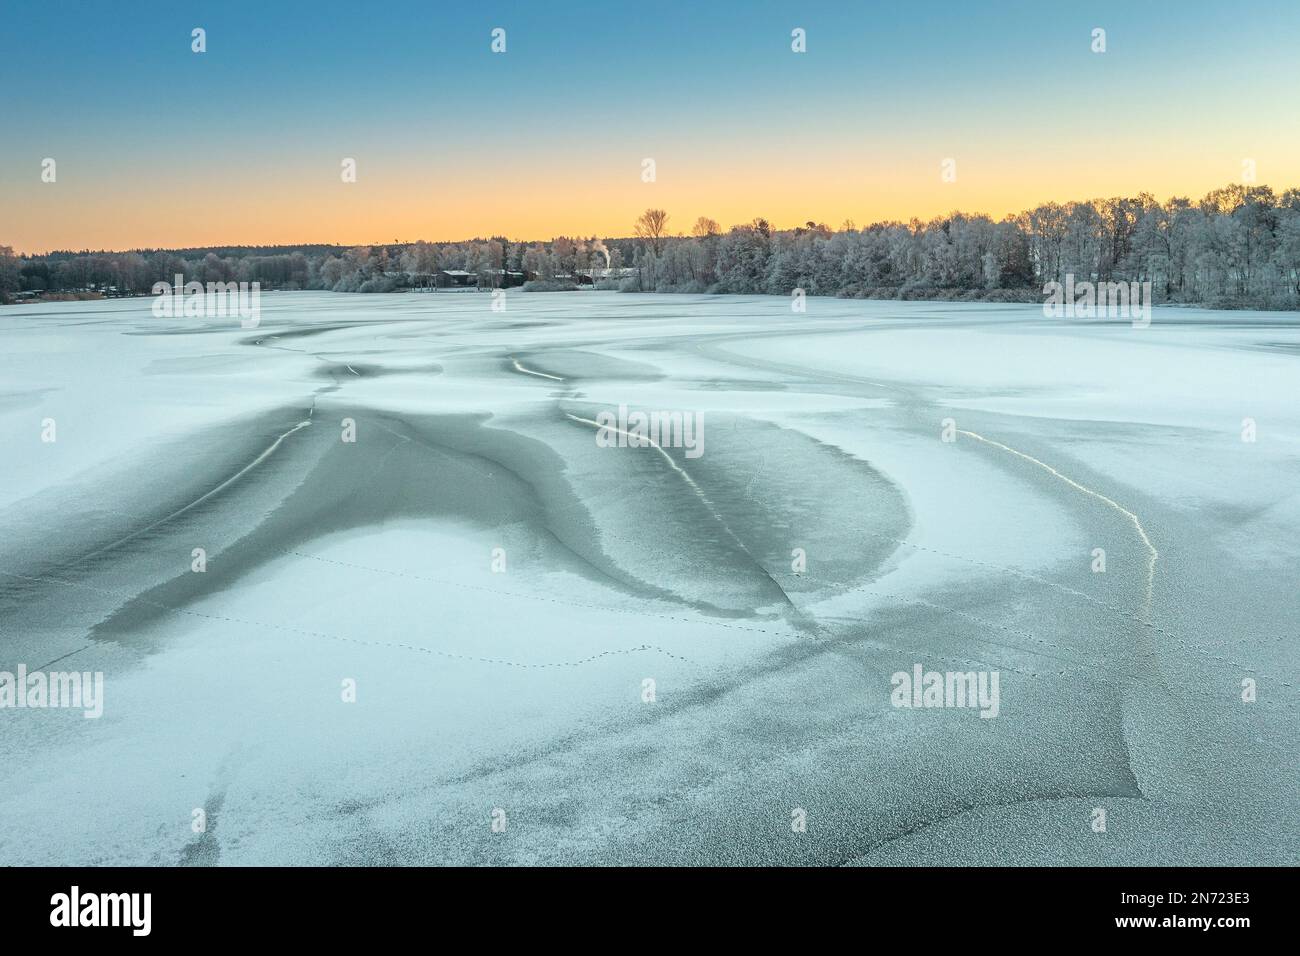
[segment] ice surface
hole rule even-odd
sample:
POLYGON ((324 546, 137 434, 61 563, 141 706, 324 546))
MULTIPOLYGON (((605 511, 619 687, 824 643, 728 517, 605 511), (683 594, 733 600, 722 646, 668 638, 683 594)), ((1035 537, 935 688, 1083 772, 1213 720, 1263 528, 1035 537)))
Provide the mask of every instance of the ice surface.
POLYGON ((1157 309, 1151 326, 1045 319, 1037 307, 813 300, 797 315, 783 298, 583 294, 511 294, 503 313, 481 295, 264 294, 258 329, 227 319, 154 319, 147 300, 31 305, 0 309, 0 669, 104 671, 104 717, 68 710, 0 709, 0 863, 1297 863, 1297 567, 1300 562, 1300 329, 1293 315, 1157 309), (890 675, 918 663, 937 670, 999 670, 1000 715, 891 707, 890 675), (617 406, 703 415, 705 452, 598 447, 589 419, 617 406), (207 571, 191 571, 192 549, 206 549, 207 571), (1107 809, 1107 832, 1090 827, 1094 807, 1107 809), (206 833, 191 829, 194 808, 207 810, 206 833), (1106 549, 1106 572, 1093 573, 1093 548, 1106 549), (341 441, 344 418, 356 422, 357 442, 341 441), (806 833, 791 829, 793 810, 807 811, 806 833), (1242 701, 1244 678, 1257 681, 1258 699, 1242 701), (342 702, 343 680, 356 681, 356 703, 342 702))

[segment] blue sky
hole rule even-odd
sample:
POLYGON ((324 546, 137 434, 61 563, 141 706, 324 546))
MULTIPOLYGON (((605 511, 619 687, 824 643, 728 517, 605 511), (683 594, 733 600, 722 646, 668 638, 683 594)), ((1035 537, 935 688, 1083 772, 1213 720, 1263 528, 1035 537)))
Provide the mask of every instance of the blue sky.
MULTIPOLYGON (((228 242, 270 234, 251 201, 296 198, 280 212, 317 228, 321 204, 338 204, 338 230, 372 227, 376 235, 420 226, 395 214, 401 191, 432 211, 438 193, 471 188, 483 197, 484 215, 429 223, 445 239, 500 221, 498 231, 540 227, 540 214, 559 216, 537 194, 558 189, 584 203, 596 194, 592 231, 645 202, 634 175, 621 192, 614 170, 660 156, 664 199, 690 206, 720 194, 719 220, 749 204, 778 220, 786 208, 833 219, 831 188, 843 195, 844 217, 898 216, 891 194, 929 214, 947 202, 992 213, 1050 198, 1085 198, 1100 187, 1161 193, 1223 185, 1242 156, 1259 156, 1261 181, 1296 186, 1299 4, 1182 2, 680 3, 547 4, 154 2, 4 3, 0 40, 1 128, 16 133, 0 140, 0 197, 21 224, 16 241, 0 220, 0 243, 73 242, 79 207, 111 227, 114 191, 125 209, 176 194, 249 204, 245 218, 216 222, 228 242), (357 156, 367 172, 371 220, 331 191, 340 156, 357 156), (948 156, 968 158, 960 188, 929 197, 906 171, 948 156), (46 155, 60 159, 60 188, 41 191, 31 172, 46 155), (507 55, 489 52, 492 28, 507 29, 507 55), (1107 29, 1107 54, 1090 52, 1090 30, 1107 29), (208 53, 191 53, 190 30, 206 28, 208 53), (791 54, 790 30, 806 29, 808 53, 791 54)), ((129 221, 119 242, 180 241, 183 223, 168 221, 153 239, 129 221)), ((582 231, 567 219, 554 230, 582 231)), ((190 232, 211 239, 201 221, 190 232)))

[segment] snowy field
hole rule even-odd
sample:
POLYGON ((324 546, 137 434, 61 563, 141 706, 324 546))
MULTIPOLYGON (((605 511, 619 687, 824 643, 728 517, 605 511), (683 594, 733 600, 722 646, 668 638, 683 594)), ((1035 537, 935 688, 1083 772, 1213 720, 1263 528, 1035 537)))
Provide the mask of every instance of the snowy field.
POLYGON ((1037 306, 811 300, 799 315, 785 298, 512 293, 502 313, 483 295, 264 294, 258 329, 225 318, 157 319, 147 299, 0 308, 0 671, 104 673, 101 718, 74 709, 0 708, 0 864, 770 863, 815 864, 1275 864, 1300 862, 1300 652, 1300 322, 1295 315, 1157 309, 1152 325, 1045 319, 1037 306), (701 415, 704 451, 599 446, 590 420, 619 406, 701 415), (895 707, 890 675, 924 669, 1000 674, 998 710, 895 707))

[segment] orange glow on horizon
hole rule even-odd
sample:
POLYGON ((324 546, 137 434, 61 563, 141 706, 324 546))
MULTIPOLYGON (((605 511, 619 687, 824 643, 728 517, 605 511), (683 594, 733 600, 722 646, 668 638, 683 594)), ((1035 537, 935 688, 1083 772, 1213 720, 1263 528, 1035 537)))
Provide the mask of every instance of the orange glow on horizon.
MULTIPOLYGON (((1171 147, 1134 156, 1085 156, 1053 146, 1029 157, 1004 146, 957 156, 957 181, 942 183, 938 156, 914 152, 856 160, 831 153, 812 162, 797 153, 709 162, 660 160, 656 183, 641 183, 638 163, 604 164, 580 170, 559 168, 487 169, 457 178, 454 187, 419 169, 361 167, 356 184, 342 184, 335 169, 306 169, 299 164, 272 176, 222 177, 205 171, 198 183, 132 173, 119 179, 106 174, 80 181, 62 173, 58 184, 9 191, 0 242, 30 255, 57 249, 129 249, 322 244, 359 245, 420 240, 451 242, 502 234, 514 241, 546 241, 557 235, 630 237, 634 219, 648 206, 668 210, 672 234, 687 234, 698 216, 708 216, 726 227, 762 216, 779 229, 813 220, 837 229, 847 218, 862 226, 881 221, 926 220, 956 211, 1002 218, 1048 201, 1063 202, 1148 192, 1163 200, 1176 195, 1197 199, 1240 178, 1240 158, 1207 152, 1192 156, 1171 147)), ((1258 181, 1280 191, 1300 184, 1300 150, 1280 143, 1257 157, 1258 181)))

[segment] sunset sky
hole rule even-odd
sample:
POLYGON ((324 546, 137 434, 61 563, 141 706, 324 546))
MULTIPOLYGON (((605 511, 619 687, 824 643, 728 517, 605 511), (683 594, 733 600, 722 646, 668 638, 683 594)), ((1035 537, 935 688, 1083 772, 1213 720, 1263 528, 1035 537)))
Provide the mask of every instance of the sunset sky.
POLYGON ((500 233, 514 239, 630 234, 633 220, 647 205, 668 209, 672 231, 686 231, 700 214, 728 225, 762 215, 781 228, 803 222, 924 218, 956 209, 1002 215, 1046 201, 1141 193, 1195 196, 1241 178, 1243 158, 1255 159, 1259 184, 1300 187, 1300 3, 1209 2, 655 3, 224 2, 3 3, 0 42, 0 243, 28 253, 59 249, 461 239, 500 233), (190 52, 192 28, 207 29, 207 53, 190 52), (492 28, 507 30, 507 53, 490 52, 492 28), (342 158, 357 159, 358 182, 341 182, 342 158), (1092 28, 1107 30, 1107 53, 1090 51, 1092 28), (808 53, 791 52, 793 28, 806 29, 808 53), (57 183, 40 181, 45 156, 57 161, 57 183), (642 158, 656 160, 657 182, 641 182, 642 158), (956 159, 957 182, 942 183, 939 164, 956 159))

